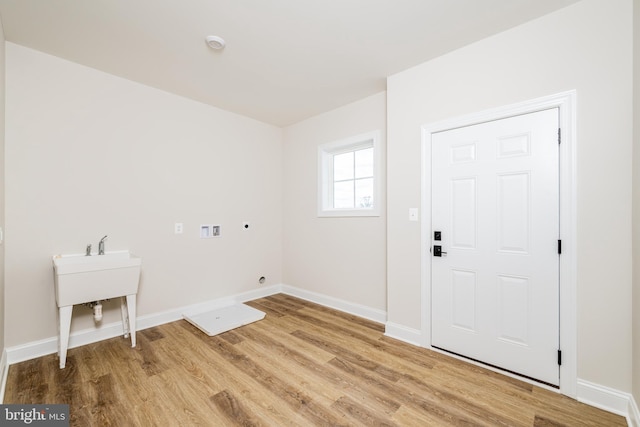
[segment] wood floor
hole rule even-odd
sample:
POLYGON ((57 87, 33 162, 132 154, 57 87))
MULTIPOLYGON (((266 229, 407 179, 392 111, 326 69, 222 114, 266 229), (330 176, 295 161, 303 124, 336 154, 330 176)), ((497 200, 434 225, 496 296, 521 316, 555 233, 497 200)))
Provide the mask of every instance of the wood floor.
POLYGON ((211 338, 183 320, 138 332, 138 346, 134 349, 121 337, 69 350, 66 369, 59 370, 56 356, 52 355, 12 365, 9 371, 4 403, 66 403, 70 405, 71 426, 329 426, 346 425, 369 426, 626 426, 624 418, 590 407, 558 394, 428 350, 415 347, 383 336, 382 325, 336 311, 285 295, 279 294, 248 303, 268 314, 263 320, 211 338))

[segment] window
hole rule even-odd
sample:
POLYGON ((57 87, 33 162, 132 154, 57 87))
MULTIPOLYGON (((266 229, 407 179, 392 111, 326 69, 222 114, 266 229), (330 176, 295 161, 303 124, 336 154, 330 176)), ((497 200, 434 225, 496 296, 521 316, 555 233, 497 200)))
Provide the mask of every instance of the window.
POLYGON ((379 181, 380 157, 378 144, 380 132, 377 131, 353 137, 343 140, 321 145, 318 152, 319 163, 318 216, 379 216, 379 181))

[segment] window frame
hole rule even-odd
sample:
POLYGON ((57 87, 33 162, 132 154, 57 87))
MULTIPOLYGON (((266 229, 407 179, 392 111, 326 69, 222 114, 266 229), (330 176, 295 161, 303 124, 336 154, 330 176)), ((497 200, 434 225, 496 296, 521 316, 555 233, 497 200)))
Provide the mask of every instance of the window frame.
POLYGON ((375 217, 380 216, 380 184, 381 174, 380 131, 378 130, 323 144, 318 147, 318 196, 317 217, 375 217), (333 208, 333 156, 355 151, 373 147, 373 206, 369 208, 333 208))

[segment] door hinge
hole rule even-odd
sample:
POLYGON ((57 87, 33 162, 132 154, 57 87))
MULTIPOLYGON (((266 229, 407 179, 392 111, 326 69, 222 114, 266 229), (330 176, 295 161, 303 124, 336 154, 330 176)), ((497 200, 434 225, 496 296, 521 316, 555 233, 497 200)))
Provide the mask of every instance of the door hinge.
POLYGON ((562 252, 562 245, 561 240, 558 240, 558 244, 557 248, 558 254, 561 254, 562 252))
POLYGON ((559 128, 558 131, 558 144, 561 144, 561 128, 559 128))
POLYGON ((557 357, 558 365, 561 365, 562 363, 562 354, 561 350, 558 350, 557 353, 557 357))

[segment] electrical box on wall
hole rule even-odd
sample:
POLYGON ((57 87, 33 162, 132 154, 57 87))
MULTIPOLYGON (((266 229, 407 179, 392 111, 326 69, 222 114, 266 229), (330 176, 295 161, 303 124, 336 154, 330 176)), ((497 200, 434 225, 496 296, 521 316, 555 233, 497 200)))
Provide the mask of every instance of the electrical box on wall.
POLYGON ((220 237, 221 235, 221 225, 216 225, 207 224, 203 225, 200 225, 200 238, 209 238, 220 237))
POLYGON ((182 234, 183 232, 183 223, 175 223, 174 226, 174 233, 177 234, 182 234))

